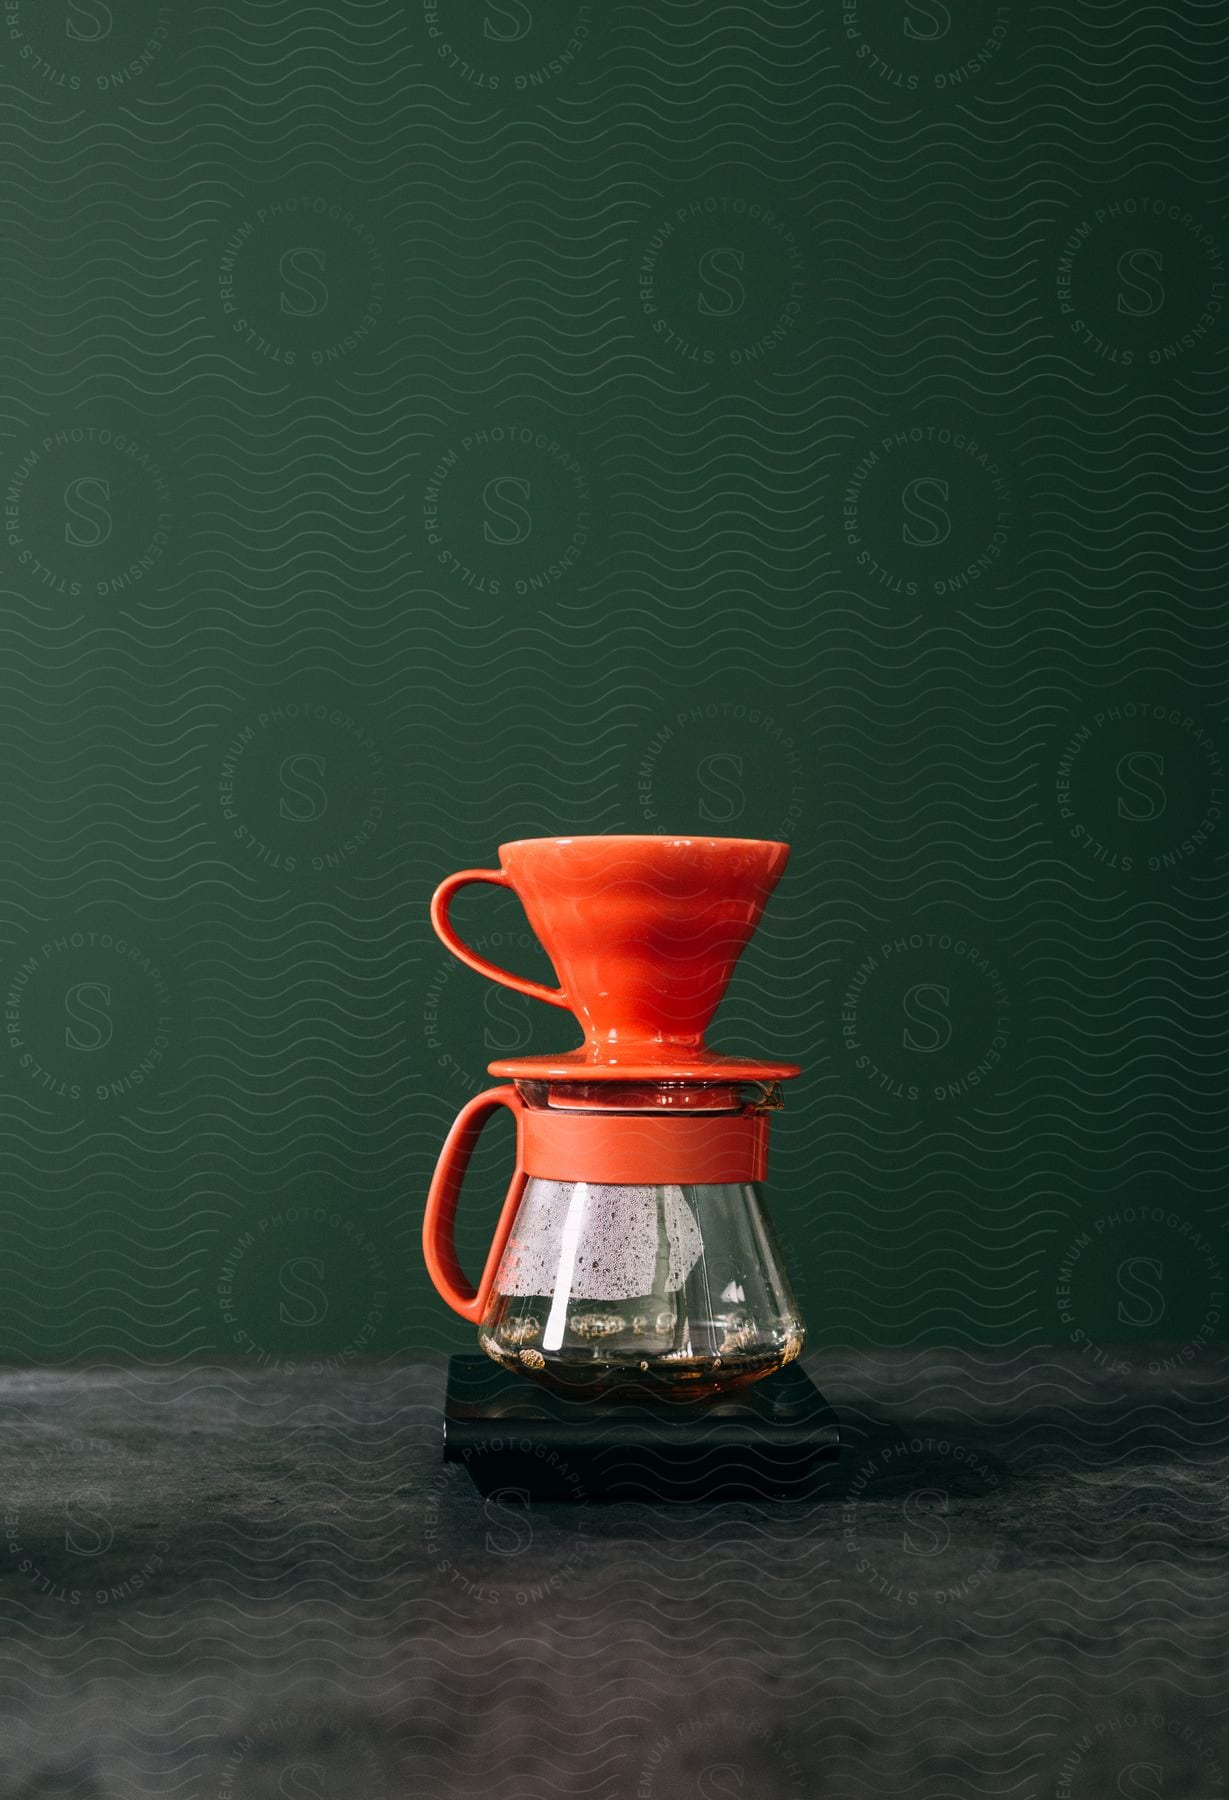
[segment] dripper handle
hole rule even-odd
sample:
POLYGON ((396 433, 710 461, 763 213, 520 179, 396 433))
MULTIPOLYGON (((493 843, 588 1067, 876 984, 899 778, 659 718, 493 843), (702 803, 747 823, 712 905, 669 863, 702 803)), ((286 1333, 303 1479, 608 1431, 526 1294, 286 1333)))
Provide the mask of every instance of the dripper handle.
POLYGON ((484 976, 516 991, 558 1007, 568 1008, 569 1001, 562 987, 551 989, 543 984, 499 967, 471 950, 456 934, 449 917, 449 909, 453 896, 462 886, 481 882, 504 887, 513 885, 502 870, 482 870, 470 869, 452 874, 439 884, 432 898, 430 912, 432 925, 442 942, 460 961, 484 976))
POLYGON ((423 1224, 423 1254, 429 1274, 436 1289, 453 1310, 472 1323, 480 1323, 527 1181, 523 1164, 523 1106, 515 1087, 509 1085, 488 1089, 467 1103, 458 1115, 441 1150, 428 1193, 423 1224), (471 1286, 457 1258, 454 1235, 456 1210, 467 1167, 484 1124, 500 1105, 508 1107, 517 1122, 516 1165, 477 1288, 471 1286))

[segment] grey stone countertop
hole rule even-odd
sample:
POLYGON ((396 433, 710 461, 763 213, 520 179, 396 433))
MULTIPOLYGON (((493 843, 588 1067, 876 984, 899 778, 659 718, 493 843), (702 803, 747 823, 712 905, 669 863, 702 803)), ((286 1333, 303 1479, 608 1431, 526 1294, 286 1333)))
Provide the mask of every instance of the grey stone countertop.
POLYGON ((340 1800, 422 1795, 524 1800, 560 1795, 632 1800, 876 1796, 1211 1800, 1227 1791, 1226 1457, 1229 1392, 1226 1358, 1155 1352, 924 1350, 814 1355, 806 1364, 842 1416, 900 1432, 845 1458, 835 1490, 810 1501, 526 1508, 481 1498, 464 1469, 440 1461, 441 1356, 352 1363, 341 1369, 225 1363, 0 1370, 4 1458, 0 1798, 171 1796, 340 1800))

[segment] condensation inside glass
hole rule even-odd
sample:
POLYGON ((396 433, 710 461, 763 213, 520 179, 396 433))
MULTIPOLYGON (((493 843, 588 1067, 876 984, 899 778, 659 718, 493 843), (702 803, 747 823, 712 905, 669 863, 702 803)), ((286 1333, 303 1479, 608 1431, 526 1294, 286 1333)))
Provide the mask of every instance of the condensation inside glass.
POLYGON ((674 1293, 683 1286, 703 1252, 702 1232, 679 1186, 606 1185, 537 1179, 530 1181, 501 1264, 498 1287, 506 1295, 553 1297, 558 1283, 574 1299, 622 1300, 656 1292, 674 1293), (659 1274, 658 1259, 664 1247, 666 1262, 663 1279, 659 1274))

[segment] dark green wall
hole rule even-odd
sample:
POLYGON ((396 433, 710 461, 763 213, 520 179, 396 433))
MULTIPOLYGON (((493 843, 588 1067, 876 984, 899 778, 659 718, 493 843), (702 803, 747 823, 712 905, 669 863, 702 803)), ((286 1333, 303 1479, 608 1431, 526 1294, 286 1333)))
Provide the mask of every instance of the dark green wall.
MULTIPOLYGON (((1226 513, 1226 7, 1004 4, 509 0, 232 0, 4 0, 3 563, 3 1352, 16 1356, 330 1353, 465 1341, 420 1270, 419 1211, 438 1141, 496 1052, 570 1042, 566 1020, 491 989, 445 956, 426 923, 433 884, 517 835, 666 830, 789 837, 795 856, 719 1023, 720 1043, 797 1056, 807 1066, 777 1127, 772 1195, 817 1342, 1087 1340, 1216 1336, 1222 1301, 1226 1040, 1226 513)), ((511 903, 477 892, 457 917, 521 969, 544 970, 511 903)), ((476 1261, 507 1145, 486 1156, 465 1239, 476 1261)))

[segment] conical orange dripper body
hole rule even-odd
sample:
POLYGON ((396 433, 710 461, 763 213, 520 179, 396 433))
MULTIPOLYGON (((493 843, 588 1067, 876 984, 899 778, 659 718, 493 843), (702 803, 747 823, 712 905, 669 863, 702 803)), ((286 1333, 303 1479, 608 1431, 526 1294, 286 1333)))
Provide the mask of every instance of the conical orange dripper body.
POLYGON ((520 841, 501 847, 501 861, 552 964, 587 1039, 595 1045, 700 1047, 736 965, 789 858, 788 845, 750 840, 707 840, 644 836, 520 841))
POLYGON ((440 885, 431 911, 437 932, 456 954, 486 975, 573 1012, 585 1035, 585 1047, 566 1056, 571 1069, 589 1060, 595 1065, 690 1063, 714 1056, 704 1047, 704 1034, 728 986, 732 971, 788 861, 788 844, 750 839, 647 836, 590 836, 517 840, 500 846, 500 871, 465 871, 440 885), (515 891, 559 978, 558 990, 519 978, 475 955, 456 937, 447 919, 447 904, 456 887, 470 880, 492 880, 515 891))

